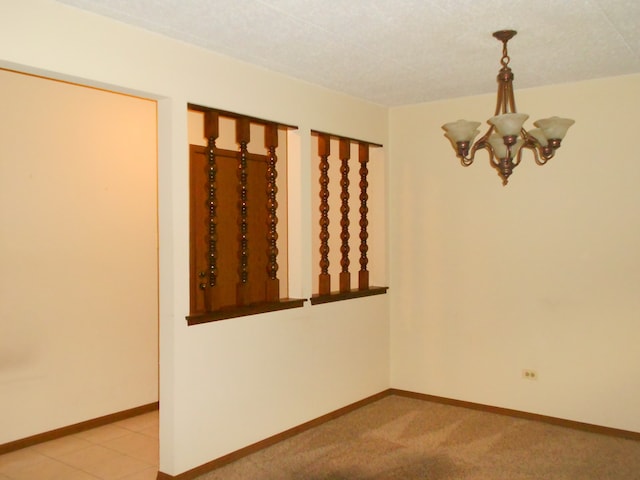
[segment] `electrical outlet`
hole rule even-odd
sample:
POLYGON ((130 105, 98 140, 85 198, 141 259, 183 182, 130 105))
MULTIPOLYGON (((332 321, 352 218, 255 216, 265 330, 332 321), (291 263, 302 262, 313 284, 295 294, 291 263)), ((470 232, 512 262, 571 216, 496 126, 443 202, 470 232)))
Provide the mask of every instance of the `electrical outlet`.
POLYGON ((522 377, 525 379, 530 380, 538 380, 538 374, 535 370, 527 369, 523 369, 522 373, 522 377))

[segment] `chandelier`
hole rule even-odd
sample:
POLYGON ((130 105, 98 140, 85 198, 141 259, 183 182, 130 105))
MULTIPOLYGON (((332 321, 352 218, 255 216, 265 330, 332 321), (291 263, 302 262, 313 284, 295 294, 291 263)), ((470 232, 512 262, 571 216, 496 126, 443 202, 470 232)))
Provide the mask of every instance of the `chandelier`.
POLYGON ((554 156, 569 127, 574 124, 574 120, 556 117, 539 120, 533 123, 536 128, 526 132, 522 125, 530 117, 525 113, 517 113, 515 103, 513 88, 514 75, 508 65, 510 60, 507 51, 507 43, 517 32, 513 30, 496 31, 493 35, 503 43, 502 66, 497 77, 498 86, 495 116, 488 120, 490 126, 487 132, 474 143, 471 143, 479 133, 480 122, 461 120, 445 124, 442 128, 446 131, 445 135, 451 142, 462 165, 466 167, 472 164, 477 150, 486 149, 489 154, 490 163, 497 171, 505 186, 508 182, 508 178, 520 163, 523 149, 532 150, 536 164, 543 165, 554 156))

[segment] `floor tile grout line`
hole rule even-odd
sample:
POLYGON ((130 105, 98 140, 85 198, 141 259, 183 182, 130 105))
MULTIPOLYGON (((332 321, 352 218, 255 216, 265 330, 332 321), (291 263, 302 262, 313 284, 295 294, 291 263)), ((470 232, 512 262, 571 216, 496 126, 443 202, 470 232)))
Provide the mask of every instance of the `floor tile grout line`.
MULTIPOLYGON (((47 452, 46 449, 41 449, 43 444, 24 448, 22 451, 28 451, 34 454, 34 459, 19 467, 15 472, 20 472, 46 461, 53 462, 97 480, 108 480, 84 468, 65 461, 62 457, 83 451, 93 447, 101 447, 113 453, 113 457, 107 461, 127 459, 139 462, 139 469, 125 474, 126 477, 142 472, 148 469, 157 470, 159 462, 158 458, 149 462, 149 456, 144 454, 148 446, 137 448, 118 450, 106 444, 131 435, 140 436, 154 444, 155 448, 159 447, 159 441, 157 433, 151 433, 159 427, 157 419, 142 421, 136 425, 135 418, 144 418, 150 414, 146 413, 139 416, 95 428, 98 429, 109 426, 122 430, 122 434, 111 438, 99 440, 83 437, 83 432, 74 433, 58 439, 51 440, 50 442, 63 441, 72 438, 87 443, 79 448, 61 452, 47 452), (120 423, 130 421, 128 426, 120 423)), ((13 480, 17 478, 6 472, 0 472, 0 480, 13 480)), ((91 464, 91 466, 98 466, 101 461, 99 460, 91 464)), ((14 452, 10 452, 5 455, 10 455, 14 452)), ((0 454, 0 459, 5 456, 0 454)))

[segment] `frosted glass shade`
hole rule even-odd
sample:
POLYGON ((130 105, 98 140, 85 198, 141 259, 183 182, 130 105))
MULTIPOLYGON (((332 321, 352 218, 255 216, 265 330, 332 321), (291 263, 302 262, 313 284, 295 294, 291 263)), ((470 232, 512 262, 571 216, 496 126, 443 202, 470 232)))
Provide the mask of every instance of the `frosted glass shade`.
POLYGON ((567 132, 568 128, 574 124, 575 120, 562 118, 554 116, 546 119, 542 119, 534 122, 534 125, 542 129, 547 139, 556 139, 560 140, 563 139, 567 132))
POLYGON ((548 141, 546 136, 541 128, 537 128, 531 130, 527 132, 529 136, 535 139, 542 147, 546 147, 548 145, 548 141))
POLYGON ((461 120, 458 121, 445 124, 441 127, 446 131, 446 136, 451 139, 454 143, 461 142, 472 142, 479 132, 478 127, 480 126, 480 122, 461 120))
POLYGON ((518 136, 524 123, 530 116, 526 114, 508 113, 496 116, 495 116, 488 120, 489 123, 495 126, 498 133, 501 137, 510 136, 518 136))
MULTIPOLYGON (((493 151, 495 156, 500 159, 506 158, 508 153, 507 146, 505 145, 503 137, 496 133, 494 133, 489 136, 488 141, 493 151)), ((512 158, 515 156, 522 146, 524 142, 524 140, 520 138, 511 148, 512 158)))

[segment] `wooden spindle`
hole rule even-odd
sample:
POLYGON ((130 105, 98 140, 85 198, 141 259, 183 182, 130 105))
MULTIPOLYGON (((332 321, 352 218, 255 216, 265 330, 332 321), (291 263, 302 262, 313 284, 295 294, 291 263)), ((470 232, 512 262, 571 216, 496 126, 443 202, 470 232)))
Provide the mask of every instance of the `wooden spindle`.
POLYGON ((360 261, 360 269, 358 277, 359 282, 358 287, 359 290, 367 290, 369 287, 368 257, 367 258, 368 247, 367 243, 368 235, 367 229, 368 225, 368 221, 367 217, 368 211, 368 194, 367 190, 368 186, 368 182, 367 178, 368 172, 367 164, 369 160, 369 145, 360 142, 359 146, 360 180, 359 184, 360 190, 360 207, 359 211, 360 215, 360 237, 360 261))
POLYGON ((280 297, 279 286, 279 281, 277 277, 278 266, 277 259, 278 252, 277 243, 278 236, 277 231, 277 225, 278 221, 277 214, 277 188, 276 184, 277 174, 276 164, 277 162, 276 149, 278 145, 278 132, 277 125, 273 124, 269 124, 265 126, 265 145, 267 149, 268 157, 266 177, 267 183, 267 222, 268 226, 267 237, 268 246, 267 253, 268 261, 267 268, 268 278, 266 281, 266 301, 278 301, 280 297))
POLYGON ((350 291, 349 252, 350 252, 349 241, 350 236, 349 231, 349 214, 350 210, 349 205, 349 176, 350 142, 348 139, 340 139, 339 146, 339 155, 341 162, 340 172, 341 174, 341 179, 340 183, 341 187, 341 206, 340 210, 341 214, 341 236, 341 272, 339 278, 339 286, 340 292, 346 292, 350 291))
POLYGON ((238 161, 238 186, 239 198, 238 202, 240 238, 238 255, 239 257, 239 265, 238 269, 239 279, 236 292, 236 301, 237 305, 245 305, 247 298, 247 286, 249 274, 249 267, 248 252, 249 248, 248 231, 248 150, 247 146, 250 140, 250 123, 248 119, 244 118, 239 118, 236 122, 236 140, 240 147, 238 161))
POLYGON ((320 256, 319 295, 328 295, 331 291, 331 278, 328 272, 330 263, 328 258, 329 254, 329 203, 328 201, 329 197, 329 162, 328 158, 330 154, 330 136, 321 133, 318 137, 318 154, 320 157, 320 207, 320 218, 319 223, 321 228, 320 235, 320 256))

